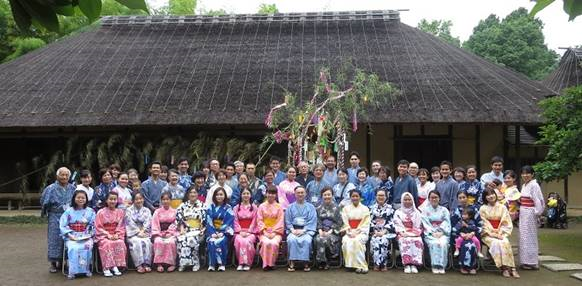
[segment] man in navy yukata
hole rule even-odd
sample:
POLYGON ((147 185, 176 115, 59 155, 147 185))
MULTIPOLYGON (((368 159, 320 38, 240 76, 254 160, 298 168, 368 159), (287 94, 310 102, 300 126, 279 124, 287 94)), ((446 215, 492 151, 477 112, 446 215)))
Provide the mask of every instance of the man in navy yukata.
POLYGON ((160 201, 162 189, 167 185, 167 182, 160 179, 161 167, 162 166, 160 162, 155 161, 150 164, 150 177, 145 181, 141 185, 145 200, 144 205, 152 211, 152 214, 160 205, 160 201))
POLYGON ((357 171, 362 168, 359 166, 360 162, 360 156, 358 152, 353 151, 350 155, 349 162, 350 166, 351 167, 347 168, 348 174, 348 181, 355 185, 356 187, 359 183, 359 181, 357 175, 357 171))
POLYGON ((180 185, 185 189, 183 190, 188 190, 192 184, 192 176, 188 173, 189 169, 189 164, 188 159, 183 157, 178 160, 178 164, 177 166, 179 174, 179 185, 180 185))
POLYGON ((454 179, 451 175, 452 163, 448 161, 441 161, 440 166, 441 179, 437 182, 435 190, 440 193, 440 205, 450 210, 455 210, 457 207, 457 196, 459 189, 458 183, 454 179))
POLYGON ((413 197, 416 205, 418 205, 418 192, 417 185, 414 179, 408 174, 409 162, 406 160, 400 160, 397 165, 398 176, 395 180, 392 193, 389 197, 389 201, 392 205, 395 210, 399 209, 401 206, 401 197, 403 193, 409 192, 413 197))

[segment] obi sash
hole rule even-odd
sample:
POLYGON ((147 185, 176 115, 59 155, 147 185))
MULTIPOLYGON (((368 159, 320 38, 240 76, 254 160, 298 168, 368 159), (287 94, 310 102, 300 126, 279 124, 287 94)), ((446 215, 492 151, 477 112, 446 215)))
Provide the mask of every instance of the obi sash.
POLYGON ((186 223, 190 228, 199 229, 201 226, 201 220, 199 219, 188 219, 187 218, 186 223))
POLYGON ((264 217, 264 222, 266 227, 271 228, 275 227, 275 226, 277 222, 277 218, 266 217, 265 219, 264 217))
POLYGON ((174 209, 176 209, 181 205, 182 201, 181 199, 172 199, 170 203, 170 207, 174 209))
POLYGON ((251 225, 252 221, 252 218, 243 218, 239 219, 239 224, 242 229, 249 229, 251 225))
POLYGON ((290 193, 285 192, 286 197, 288 202, 289 202, 289 204, 293 203, 296 200, 294 192, 290 193))
POLYGON ((475 196, 470 195, 468 196, 467 197, 467 205, 474 205, 476 200, 475 196))
MULTIPOLYGON (((76 223, 71 223, 68 225, 70 229, 74 231, 75 232, 85 232, 87 224, 79 222, 74 222, 76 223)), ((114 227, 113 231, 115 229, 114 227)))
POLYGON ((410 220, 406 221, 404 221, 402 222, 405 228, 408 229, 412 229, 413 227, 413 222, 410 220))
POLYGON ((420 205, 424 204, 422 203, 427 199, 425 198, 418 197, 419 202, 419 206, 420 205))
POLYGON ((114 223, 104 223, 104 225, 103 226, 106 231, 111 234, 115 232, 116 229, 118 224, 117 222, 112 222, 114 223))
POLYGON ((334 221, 330 219, 326 218, 322 220, 322 229, 325 231, 329 231, 333 225, 334 221))
POLYGON ((170 226, 173 223, 169 222, 160 222, 160 230, 163 231, 167 231, 170 226))
POLYGON ((435 221, 437 220, 431 222, 431 223, 433 227, 439 227, 442 222, 443 221, 435 221))
POLYGON ((494 229, 498 229, 500 225, 501 221, 500 219, 490 219, 488 220, 494 229))
POLYGON ((535 207, 535 203, 534 202, 531 198, 527 197, 521 197, 520 199, 520 203, 522 207, 535 207))
POLYGON ((351 219, 350 218, 349 223, 350 228, 354 229, 358 228, 359 225, 362 220, 360 219, 351 219))
POLYGON ((222 227, 223 223, 223 220, 221 219, 215 219, 214 218, 213 223, 214 228, 218 229, 222 227))

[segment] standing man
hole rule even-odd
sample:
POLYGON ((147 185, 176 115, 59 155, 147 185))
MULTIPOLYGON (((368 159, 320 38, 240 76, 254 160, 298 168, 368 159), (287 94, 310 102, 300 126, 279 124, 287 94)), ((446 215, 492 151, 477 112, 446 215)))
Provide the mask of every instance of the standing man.
POLYGON ((312 181, 315 177, 313 175, 309 173, 309 166, 307 162, 306 161, 302 161, 297 165, 299 174, 296 178, 296 181, 304 187, 306 187, 308 183, 312 181))
POLYGON ((375 189, 377 189, 381 183, 382 182, 380 178, 379 177, 379 171, 381 167, 381 162, 378 160, 376 160, 372 162, 371 167, 371 172, 369 177, 368 178, 368 183, 375 189))
POLYGON ((332 187, 334 186, 338 183, 337 174, 336 164, 336 160, 334 156, 331 155, 326 158, 325 164, 326 168, 323 175, 323 180, 325 184, 332 187))
POLYGON ((235 177, 238 181, 238 177, 240 176, 240 174, 244 173, 245 169, 245 165, 244 162, 238 160, 234 162, 235 170, 235 177))
POLYGON ((65 167, 60 167, 56 173, 56 181, 44 189, 41 195, 41 217, 48 217, 48 230, 47 234, 48 250, 48 260, 50 263, 49 273, 56 273, 61 265, 63 254, 63 246, 64 242, 60 232, 60 218, 66 209, 69 208, 76 187, 68 182, 71 174, 69 169, 65 167))
POLYGON ((416 184, 419 184, 419 180, 417 176, 418 174, 419 169, 419 165, 415 162, 411 162, 409 166, 409 167, 408 171, 410 176, 414 179, 416 184))
POLYGON ((274 157, 274 156, 270 158, 270 160, 269 165, 275 174, 274 183, 276 185, 280 185, 278 184, 285 180, 286 176, 286 174, 280 170, 281 166, 279 157, 274 157))
POLYGON ((399 209, 401 206, 401 197, 403 193, 409 192, 413 196, 416 206, 418 201, 418 194, 417 185, 414 179, 408 174, 409 162, 406 160, 400 160, 397 164, 398 176, 395 180, 393 188, 393 192, 390 196, 390 202, 395 210, 399 209))
POLYGON ((436 184, 435 190, 440 193, 440 205, 450 210, 450 211, 454 211, 457 207, 457 195, 459 190, 458 183, 450 176, 452 167, 452 163, 448 161, 442 161, 440 164, 441 181, 440 179, 436 184))
POLYGON ((491 182, 495 179, 497 179, 502 182, 504 181, 503 170, 504 161, 502 157, 500 156, 493 156, 490 161, 491 169, 491 171, 482 175, 480 181, 481 181, 482 189, 485 190, 486 185, 491 182))
POLYGON ((211 159, 209 163, 209 173, 205 184, 206 186, 207 191, 208 190, 214 186, 217 182, 216 174, 217 174, 220 169, 220 162, 216 159, 211 159))
POLYGON ((178 160, 178 166, 177 164, 179 175, 179 185, 180 185, 185 189, 183 190, 188 190, 190 187, 192 183, 192 176, 188 174, 189 170, 189 163, 187 158, 183 157, 178 160))
MULTIPOLYGON (((249 180, 249 190, 250 188, 252 194, 255 194, 258 189, 262 184, 262 181, 257 177, 256 176, 256 166, 254 163, 250 162, 246 164, 245 172, 249 180)), ((263 196, 266 194, 262 194, 263 196)))
POLYGON ((360 156, 358 152, 354 151, 350 153, 350 166, 351 167, 347 168, 348 174, 348 181, 355 185, 358 185, 357 171, 362 167, 359 166, 360 162, 360 156))
POLYGON ((150 164, 149 172, 150 170, 150 177, 145 181, 141 185, 145 200, 144 205, 152 211, 152 214, 160 205, 160 201, 162 189, 167 185, 167 182, 160 179, 161 167, 161 162, 155 161, 150 164))

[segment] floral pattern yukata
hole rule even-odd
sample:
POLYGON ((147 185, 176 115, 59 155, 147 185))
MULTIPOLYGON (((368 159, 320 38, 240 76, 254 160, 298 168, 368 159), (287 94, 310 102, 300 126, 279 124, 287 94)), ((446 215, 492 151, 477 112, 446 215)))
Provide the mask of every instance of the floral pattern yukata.
POLYGON ((41 216, 48 216, 47 246, 48 252, 48 260, 51 262, 59 262, 62 260, 63 248, 63 240, 60 231, 60 218, 67 208, 68 210, 74 191, 75 193, 75 185, 69 184, 65 187, 61 186, 58 182, 56 182, 46 187, 43 191, 41 197, 41 208, 42 206, 41 216))
POLYGON ((235 252, 237 259, 239 265, 245 265, 249 266, 253 264, 255 253, 255 244, 257 240, 257 215, 258 207, 253 204, 246 205, 240 204, 234 207, 234 212, 235 216, 234 223, 234 233, 235 231, 234 244, 235 252), (244 230, 248 235, 244 238, 241 234, 244 230))
POLYGON ((60 219, 60 230, 66 245, 68 261, 68 275, 83 274, 90 274, 92 270, 91 268, 92 264, 93 236, 94 232, 95 214, 94 210, 89 207, 82 209, 76 209, 71 207, 64 212, 60 219), (72 236, 77 240, 72 240, 68 237, 72 236))
POLYGON ((332 258, 337 258, 339 254, 340 239, 339 234, 342 224, 342 220, 339 207, 334 203, 332 202, 328 205, 323 203, 316 209, 318 217, 317 227, 318 233, 315 238, 316 258, 317 262, 321 264, 323 263, 327 264, 327 257, 326 253, 328 250, 332 258), (319 230, 330 234, 323 236, 319 234, 319 230))
POLYGON ((125 243, 125 225, 124 221, 125 213, 123 209, 111 209, 107 207, 98 211, 95 222, 96 234, 96 239, 98 243, 98 247, 102 265, 104 269, 109 269, 115 267, 126 267, 126 255, 127 249, 125 243), (112 239, 112 235, 117 235, 118 239, 112 239))
POLYGON ((209 260, 209 266, 218 266, 216 265, 226 266, 228 262, 228 248, 229 238, 233 236, 234 232, 233 226, 234 220, 234 214, 232 208, 227 203, 219 206, 212 204, 208 210, 206 216, 207 248, 209 260), (214 238, 211 236, 214 234, 223 234, 223 236, 214 238))
POLYGON ((173 266, 176 264, 177 249, 176 242, 176 237, 177 233, 176 226, 176 210, 170 207, 167 208, 161 207, 156 209, 153 215, 152 224, 152 233, 154 257, 153 264, 163 264, 173 266))
POLYGON ((428 247, 432 267, 446 268, 448 257, 448 251, 450 244, 450 233, 451 229, 450 220, 450 212, 444 207, 439 205, 436 208, 429 204, 426 204, 422 210, 422 219, 424 231, 424 240, 428 247), (439 232, 443 234, 439 238, 435 237, 434 234, 439 232))
POLYGON ((136 267, 141 266, 152 266, 152 255, 151 228, 152 215, 150 210, 144 206, 137 208, 134 204, 125 211, 126 235, 129 249, 133 262, 136 267), (143 231, 143 236, 138 235, 143 231))
POLYGON ((370 243, 372 250, 374 265, 382 267, 386 267, 390 258, 391 250, 391 240, 396 237, 393 221, 394 210, 390 204, 386 203, 380 206, 380 205, 376 203, 370 207, 371 215, 371 225, 370 234, 371 236, 370 243), (379 236, 374 235, 377 232, 386 232, 379 236))
MULTIPOLYGON (((421 235, 422 233, 422 214, 417 210, 413 200, 413 205, 407 209, 402 203, 401 207, 395 212, 393 220, 402 260, 403 265, 410 265, 421 266, 423 263, 423 251, 424 247, 421 235)), ((404 196, 408 195, 414 197, 409 193, 403 193, 401 197, 401 203, 404 196)))
POLYGON ((201 201, 197 199, 194 203, 187 201, 181 204, 177 210, 176 218, 178 227, 184 227, 184 233, 179 234, 177 237, 177 241, 179 260, 179 266, 192 266, 194 270, 200 269, 199 247, 203 240, 204 236, 206 213, 206 205, 201 201))
POLYGON ((284 233, 284 213, 283 209, 279 204, 275 202, 271 204, 267 201, 260 205, 257 212, 257 221, 260 245, 260 255, 263 262, 263 268, 268 267, 274 267, 277 259, 279 247, 284 233), (274 234, 273 238, 269 238, 267 234, 274 234))

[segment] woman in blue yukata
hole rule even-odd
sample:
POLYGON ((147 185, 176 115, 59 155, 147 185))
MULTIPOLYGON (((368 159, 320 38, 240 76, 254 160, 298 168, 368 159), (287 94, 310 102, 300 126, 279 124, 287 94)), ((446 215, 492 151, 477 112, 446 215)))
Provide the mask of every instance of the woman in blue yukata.
POLYGON ((206 215, 207 246, 208 248, 209 266, 208 271, 215 271, 218 266, 218 271, 225 271, 225 267, 228 262, 228 250, 229 240, 234 234, 233 224, 234 222, 234 214, 232 209, 228 202, 227 194, 224 188, 219 187, 212 193, 212 204, 209 208, 206 215))
POLYGON ((41 197, 41 208, 42 206, 41 216, 48 217, 48 230, 47 234, 48 250, 48 260, 51 264, 49 270, 52 273, 56 273, 62 260, 63 248, 63 240, 60 231, 60 219, 62 215, 69 207, 76 187, 68 182, 71 174, 69 169, 65 167, 61 167, 56 171, 57 180, 52 184, 46 187, 43 191, 41 197))
POLYGON ((422 222, 424 230, 424 240, 428 247, 429 251, 432 268, 432 272, 435 274, 444 274, 448 256, 448 251, 450 244, 450 238, 449 238, 451 229, 450 222, 450 215, 448 210, 444 207, 439 205, 440 197, 440 193, 434 189, 428 194, 429 203, 421 209, 422 215, 422 222))
POLYGON ((89 278, 92 274, 92 259, 93 241, 95 214, 94 210, 88 207, 89 201, 88 197, 85 191, 81 190, 77 190, 73 195, 71 203, 72 207, 68 208, 63 214, 60 219, 60 230, 66 245, 68 261, 68 279, 74 279, 76 274, 84 274, 89 278))

